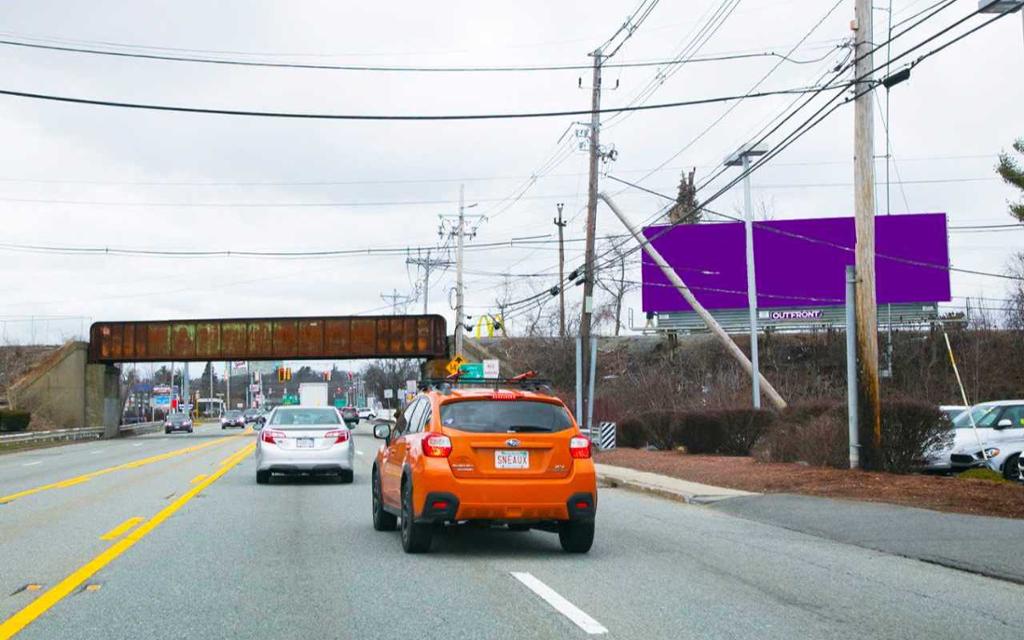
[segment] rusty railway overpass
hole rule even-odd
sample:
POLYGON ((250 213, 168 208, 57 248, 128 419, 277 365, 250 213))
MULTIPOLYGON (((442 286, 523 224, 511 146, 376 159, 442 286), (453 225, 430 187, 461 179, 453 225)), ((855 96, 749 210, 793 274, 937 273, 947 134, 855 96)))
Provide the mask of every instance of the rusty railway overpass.
POLYGON ((122 362, 300 360, 370 359, 375 358, 445 358, 448 353, 445 319, 439 315, 422 315, 404 316, 375 316, 296 317, 118 322, 96 322, 90 328, 88 359, 89 363, 108 364, 122 362))
POLYGON ((169 362, 374 359, 379 358, 424 358, 431 369, 441 371, 449 355, 445 318, 438 315, 388 316, 339 316, 180 320, 125 322, 96 322, 90 328, 90 341, 68 343, 10 387, 7 394, 15 408, 39 412, 61 427, 104 426, 109 437, 117 436, 120 417, 120 373, 114 364, 126 362, 169 362))

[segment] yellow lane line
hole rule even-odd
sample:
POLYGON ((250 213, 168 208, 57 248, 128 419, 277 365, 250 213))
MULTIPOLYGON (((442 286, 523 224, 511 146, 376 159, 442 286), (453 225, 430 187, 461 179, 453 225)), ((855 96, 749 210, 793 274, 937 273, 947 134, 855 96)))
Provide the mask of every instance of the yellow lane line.
POLYGON ((195 484, 201 481, 207 477, 207 474, 200 474, 196 476, 191 480, 191 484, 195 484))
POLYGON ((119 537, 127 531, 135 526, 145 519, 139 515, 126 520, 101 536, 100 540, 113 540, 119 537))
POLYGON ((201 492, 223 476, 254 450, 256 444, 250 443, 238 451, 232 459, 207 478, 160 511, 149 520, 112 545, 59 582, 5 621, 0 624, 0 640, 6 640, 12 637, 41 616, 68 595, 151 532, 201 492))
POLYGON ((21 498, 48 490, 65 488, 86 482, 97 477, 118 471, 136 468, 184 455, 223 443, 242 436, 238 434, 192 446, 98 470, 67 479, 0 497, 0 505, 21 498))

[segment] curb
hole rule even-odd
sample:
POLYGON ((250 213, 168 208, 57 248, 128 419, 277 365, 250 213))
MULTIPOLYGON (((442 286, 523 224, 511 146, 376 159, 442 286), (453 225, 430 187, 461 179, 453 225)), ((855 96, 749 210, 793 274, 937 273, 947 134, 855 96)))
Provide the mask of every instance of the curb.
MULTIPOLYGON (((599 486, 610 488, 617 488, 646 494, 692 505, 707 505, 736 497, 743 497, 738 495, 704 494, 691 494, 641 482, 621 479, 599 474, 598 479, 599 486)), ((746 494, 750 495, 761 495, 759 494, 746 494)))

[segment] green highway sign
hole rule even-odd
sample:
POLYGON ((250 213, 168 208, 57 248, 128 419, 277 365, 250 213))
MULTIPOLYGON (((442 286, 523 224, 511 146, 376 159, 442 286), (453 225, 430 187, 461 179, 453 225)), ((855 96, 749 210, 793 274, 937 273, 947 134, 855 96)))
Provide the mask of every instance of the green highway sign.
POLYGON ((483 363, 463 363, 460 367, 460 374, 465 379, 483 379, 484 375, 484 367, 483 363))

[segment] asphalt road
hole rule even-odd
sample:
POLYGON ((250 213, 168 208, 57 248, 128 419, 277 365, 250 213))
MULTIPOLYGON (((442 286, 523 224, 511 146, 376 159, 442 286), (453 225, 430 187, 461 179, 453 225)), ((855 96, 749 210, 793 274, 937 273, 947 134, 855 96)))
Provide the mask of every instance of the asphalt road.
POLYGON ((431 554, 413 557, 402 553, 397 533, 377 533, 371 528, 368 472, 375 445, 365 425, 358 427, 356 483, 289 480, 256 486, 251 454, 252 436, 233 433, 224 441, 219 427, 201 427, 193 436, 149 436, 123 441, 99 442, 0 456, 0 497, 23 494, 0 506, 0 637, 51 639, 186 638, 581 638, 604 629, 611 638, 1020 638, 1024 627, 1024 587, 741 518, 708 507, 690 506, 615 489, 601 490, 596 545, 586 557, 564 554, 554 534, 461 528, 438 536, 431 554))

